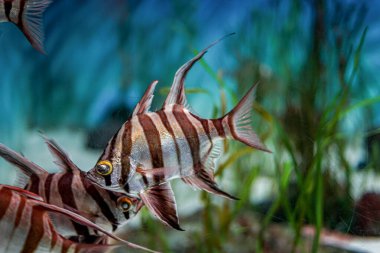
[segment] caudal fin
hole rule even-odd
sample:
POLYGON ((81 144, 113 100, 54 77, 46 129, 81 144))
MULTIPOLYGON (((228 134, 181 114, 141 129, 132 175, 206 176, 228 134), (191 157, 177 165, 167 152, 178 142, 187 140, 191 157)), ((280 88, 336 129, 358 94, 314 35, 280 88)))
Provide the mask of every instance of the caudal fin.
POLYGON ((19 11, 23 13, 19 19, 16 24, 21 30, 32 45, 36 49, 45 55, 43 44, 44 37, 42 16, 44 12, 49 5, 53 1, 47 0, 41 0, 39 1, 29 1, 24 5, 24 9, 19 11))
POLYGON ((254 93, 256 85, 253 85, 246 94, 240 101, 234 109, 230 111, 227 115, 220 119, 225 129, 229 129, 229 135, 233 138, 253 148, 268 152, 271 152, 260 140, 256 133, 253 130, 251 124, 251 117, 252 105, 254 98, 254 93))

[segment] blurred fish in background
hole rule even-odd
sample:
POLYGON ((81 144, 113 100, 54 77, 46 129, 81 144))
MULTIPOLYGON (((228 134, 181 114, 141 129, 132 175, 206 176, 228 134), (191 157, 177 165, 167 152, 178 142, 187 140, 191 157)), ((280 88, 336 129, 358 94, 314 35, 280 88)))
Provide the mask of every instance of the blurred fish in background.
MULTIPOLYGON (((188 98, 193 110, 203 118, 223 115, 233 107, 252 83, 260 81, 254 109, 259 117, 253 119, 255 129, 275 155, 263 158, 253 151, 234 143, 224 143, 224 154, 216 168, 215 178, 230 192, 239 192, 240 201, 232 203, 203 194, 181 190, 180 185, 173 185, 185 232, 172 231, 154 221, 143 211, 126 231, 130 239, 169 252, 280 252, 290 252, 300 247, 317 253, 319 237, 315 236, 310 241, 302 238, 302 226, 306 223, 321 231, 322 227, 361 234, 351 226, 357 199, 367 192, 379 192, 377 151, 380 120, 379 106, 380 82, 377 72, 380 65, 380 20, 377 12, 380 3, 373 1, 328 0, 244 1, 196 1, 172 0, 157 1, 117 0, 110 2, 95 0, 72 1, 60 0, 51 3, 43 18, 46 37, 45 46, 48 56, 42 55, 32 47, 15 26, 0 24, 0 142, 23 153, 44 168, 53 168, 48 152, 38 135, 38 130, 42 130, 62 144, 78 166, 85 169, 91 168, 109 139, 127 119, 149 83, 159 79, 162 86, 169 86, 176 69, 186 60, 196 55, 203 46, 224 34, 236 32, 235 36, 208 53, 208 57, 193 68, 186 81, 188 98)), ((16 173, 5 163, 0 161, 1 171, 0 182, 11 182, 16 173)), ((156 110, 163 101, 169 89, 158 89, 152 109, 156 110)))

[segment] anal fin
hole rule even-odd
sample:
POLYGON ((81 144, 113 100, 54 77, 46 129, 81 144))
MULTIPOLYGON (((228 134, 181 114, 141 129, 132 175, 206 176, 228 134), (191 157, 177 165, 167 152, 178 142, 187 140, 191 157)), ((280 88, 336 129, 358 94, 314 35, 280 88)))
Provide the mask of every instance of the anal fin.
POLYGON ((218 188, 217 184, 214 179, 211 171, 209 172, 203 167, 201 167, 197 172, 196 174, 187 177, 183 177, 182 180, 186 183, 196 188, 207 191, 207 192, 221 196, 226 198, 235 200, 239 200, 238 198, 231 195, 225 192, 218 188))
POLYGON ((141 193, 140 192, 140 197, 151 213, 167 225, 179 230, 184 231, 179 225, 176 203, 175 198, 173 191, 169 182, 163 184, 153 187, 141 193))

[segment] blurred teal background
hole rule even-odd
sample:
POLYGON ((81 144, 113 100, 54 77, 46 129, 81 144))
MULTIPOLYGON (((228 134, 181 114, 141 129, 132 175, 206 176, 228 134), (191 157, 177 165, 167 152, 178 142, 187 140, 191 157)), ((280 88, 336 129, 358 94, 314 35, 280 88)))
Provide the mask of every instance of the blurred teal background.
MULTIPOLYGON (((272 151, 272 155, 254 151, 234 142, 225 143, 225 154, 221 159, 217 174, 220 187, 240 197, 241 201, 233 202, 193 191, 179 182, 175 182, 181 219, 187 232, 171 231, 144 212, 132 222, 129 232, 134 239, 156 249, 177 252, 266 252, 317 251, 321 237, 306 238, 302 231, 304 225, 312 225, 318 233, 324 228, 360 235, 380 235, 380 228, 371 223, 368 229, 355 214, 362 195, 368 192, 380 192, 379 180, 380 162, 380 75, 380 34, 379 1, 322 0, 218 1, 149 0, 145 1, 55 0, 44 14, 46 56, 32 48, 23 35, 12 23, 0 23, 0 142, 24 154, 30 159, 52 171, 56 169, 38 133, 40 131, 57 140, 80 167, 86 170, 94 165, 106 141, 126 119, 148 85, 154 80, 159 81, 152 109, 160 108, 177 69, 199 51, 220 37, 231 32, 237 33, 210 49, 201 64, 195 65, 187 77, 188 99, 193 111, 204 118, 217 117, 232 108, 253 83, 259 82, 254 110, 254 128, 272 151), (274 246, 270 246, 273 238, 280 238, 274 246)), ((12 183, 15 175, 14 169, 1 160, 0 183, 12 183)), ((380 204, 369 208, 378 212, 364 215, 375 224, 380 223, 380 204)))

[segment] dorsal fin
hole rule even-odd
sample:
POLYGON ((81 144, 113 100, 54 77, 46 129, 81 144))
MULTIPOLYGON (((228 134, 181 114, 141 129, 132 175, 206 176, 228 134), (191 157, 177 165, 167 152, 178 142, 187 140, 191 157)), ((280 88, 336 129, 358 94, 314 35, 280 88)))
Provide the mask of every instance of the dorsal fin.
POLYGON ((151 106, 152 101, 154 96, 153 93, 158 82, 157 80, 151 83, 145 92, 143 96, 136 106, 133 112, 132 117, 136 115, 141 114, 148 112, 151 106))
POLYGON ((32 162, 27 159, 20 154, 0 143, 0 157, 1 157, 10 163, 18 167, 22 172, 28 176, 30 176, 33 174, 41 175, 43 174, 47 174, 48 172, 39 166, 32 162))
POLYGON ((163 106, 163 109, 168 106, 174 104, 179 104, 185 106, 186 106, 186 100, 184 88, 184 81, 188 72, 197 61, 200 60, 207 51, 210 48, 225 38, 234 34, 235 33, 231 33, 226 35, 219 39, 215 41, 196 55, 196 56, 189 61, 187 62, 178 69, 175 75, 172 86, 166 99, 163 106))
POLYGON ((72 161, 69 157, 67 153, 52 139, 50 139, 42 134, 41 135, 45 142, 48 146, 50 153, 57 159, 53 162, 55 163, 62 169, 66 172, 69 172, 80 171, 80 170, 72 161))

